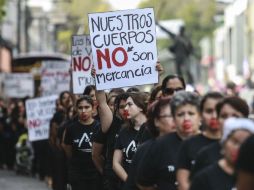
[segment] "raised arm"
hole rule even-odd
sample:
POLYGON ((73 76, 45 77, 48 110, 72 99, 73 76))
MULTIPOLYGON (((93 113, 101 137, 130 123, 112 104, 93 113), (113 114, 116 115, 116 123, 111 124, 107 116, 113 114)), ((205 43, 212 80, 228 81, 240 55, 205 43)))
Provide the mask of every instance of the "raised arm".
POLYGON ((171 32, 167 29, 161 25, 157 22, 156 23, 156 24, 159 28, 160 26, 161 31, 162 30, 170 36, 171 39, 172 37, 173 41, 176 37, 176 35, 175 34, 171 32))
POLYGON ((102 90, 98 90, 100 91, 96 91, 96 97, 99 107, 98 105, 98 110, 100 119, 102 132, 105 133, 108 131, 112 123, 113 119, 113 114, 109 107, 107 103, 106 96, 105 92, 102 90))

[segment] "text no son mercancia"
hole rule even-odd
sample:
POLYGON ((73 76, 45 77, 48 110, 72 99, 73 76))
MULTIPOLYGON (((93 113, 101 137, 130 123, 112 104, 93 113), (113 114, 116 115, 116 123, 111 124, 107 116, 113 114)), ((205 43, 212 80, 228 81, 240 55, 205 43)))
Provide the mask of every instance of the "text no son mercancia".
POLYGON ((102 83, 101 82, 105 83, 109 81, 113 81, 118 80, 125 78, 126 79, 142 77, 146 75, 151 75, 152 73, 152 68, 150 66, 146 67, 143 65, 139 68, 133 70, 117 71, 109 72, 98 74, 96 74, 96 79, 98 84, 102 83))

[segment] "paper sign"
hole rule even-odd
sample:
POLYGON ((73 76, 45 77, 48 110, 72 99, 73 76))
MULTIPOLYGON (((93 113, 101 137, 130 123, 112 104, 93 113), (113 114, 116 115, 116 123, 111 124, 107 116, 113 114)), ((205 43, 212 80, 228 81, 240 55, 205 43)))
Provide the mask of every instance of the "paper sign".
POLYGON ((77 35, 72 37, 72 72, 73 92, 75 94, 82 94, 87 85, 95 85, 95 83, 94 79, 91 75, 92 61, 92 51, 91 47, 90 36, 86 35, 77 35))
POLYGON ((45 61, 42 63, 41 70, 41 90, 42 96, 58 95, 63 91, 69 91, 70 89, 70 72, 69 74, 70 67, 70 63, 65 61, 52 61, 54 62, 49 61, 45 61))
POLYGON ((8 73, 10 74, 5 74, 3 82, 4 88, 4 92, 7 97, 16 98, 22 98, 27 97, 27 96, 32 98, 34 95, 34 79, 32 74, 28 73, 8 73))
POLYGON ((96 71, 96 76, 95 78, 97 90, 106 89, 156 83, 158 82, 158 73, 155 69, 157 58, 156 38, 155 29, 154 13, 152 8, 147 8, 145 9, 141 9, 118 11, 114 12, 98 13, 89 14, 89 26, 93 56, 93 61, 96 71))
POLYGON ((26 101, 26 107, 27 121, 29 140, 32 141, 36 141, 46 139, 48 139, 49 135, 49 129, 50 121, 55 113, 57 96, 47 96, 49 97, 44 97, 40 98, 30 99, 26 101))

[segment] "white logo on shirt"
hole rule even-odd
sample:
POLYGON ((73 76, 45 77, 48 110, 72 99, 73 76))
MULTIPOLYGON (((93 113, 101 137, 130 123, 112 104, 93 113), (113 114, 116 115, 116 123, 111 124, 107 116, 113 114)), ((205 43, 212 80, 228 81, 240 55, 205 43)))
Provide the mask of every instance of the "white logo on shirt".
POLYGON ((175 167, 173 165, 169 165, 168 168, 169 173, 170 172, 174 172, 175 171, 175 167))
POLYGON ((131 151, 132 152, 136 152, 137 148, 136 144, 134 140, 133 139, 126 149, 126 156, 129 157, 129 152, 131 151))
POLYGON ((88 143, 89 143, 90 147, 92 147, 92 142, 91 144, 90 139, 87 134, 88 133, 83 133, 83 134, 79 142, 78 147, 81 147, 83 141, 84 141, 88 143))

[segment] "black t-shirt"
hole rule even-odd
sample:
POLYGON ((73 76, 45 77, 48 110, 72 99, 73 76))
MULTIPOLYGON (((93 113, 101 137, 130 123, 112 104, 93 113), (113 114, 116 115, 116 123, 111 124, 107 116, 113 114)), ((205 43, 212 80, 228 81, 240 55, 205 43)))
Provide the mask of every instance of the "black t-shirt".
POLYGON ((119 133, 120 130, 123 123, 123 121, 117 117, 115 116, 114 115, 112 123, 109 129, 106 134, 106 153, 105 168, 106 172, 108 169, 110 173, 112 171, 112 167, 113 157, 114 149, 117 137, 118 137, 119 133))
POLYGON ((202 134, 199 134, 199 135, 192 137, 184 141, 181 146, 179 152, 177 162, 177 169, 186 169, 190 171, 192 170, 195 164, 196 155, 201 148, 217 141, 217 140, 212 139, 208 138, 202 134))
POLYGON ((91 152, 92 148, 92 144, 91 139, 93 134, 99 129, 100 125, 96 120, 90 125, 84 125, 82 124, 78 121, 72 122, 66 129, 65 140, 65 144, 73 146, 72 147, 72 157, 70 161, 69 172, 69 176, 70 180, 94 179, 97 177, 97 171, 92 160, 91 152))
POLYGON ((139 190, 139 189, 136 184, 137 178, 136 178, 137 176, 136 175, 139 170, 140 162, 142 162, 146 159, 146 155, 150 148, 153 143, 154 143, 155 139, 152 139, 145 142, 141 145, 138 147, 137 151, 132 160, 132 162, 129 168, 128 175, 126 182, 125 182, 123 190, 139 190))
POLYGON ((159 190, 166 190, 170 189, 175 190, 176 188, 176 169, 175 171, 176 164, 177 154, 181 145, 182 140, 177 133, 171 133, 171 134, 158 138, 150 147, 150 149, 145 156, 146 158, 139 166, 139 170, 137 174, 137 183, 143 186, 152 186, 156 185, 159 190))
POLYGON ((62 140, 64 132, 67 127, 67 126, 71 125, 71 123, 76 121, 76 119, 70 119, 66 120, 63 124, 61 124, 57 131, 57 138, 58 138, 61 145, 62 141, 62 140))
POLYGON ((210 144, 202 148, 201 148, 196 157, 195 164, 192 171, 191 172, 191 177, 195 176, 196 174, 204 168, 218 161, 222 156, 220 152, 221 150, 221 146, 219 141, 216 142, 211 144, 210 144))
POLYGON ((123 158, 122 165, 126 172, 128 172, 129 165, 131 164, 133 156, 134 156, 137 150, 137 138, 139 133, 138 132, 140 131, 138 131, 133 128, 126 127, 121 130, 118 137, 116 141, 115 148, 116 149, 122 150, 123 154, 123 158))
POLYGON ((219 167, 218 163, 215 163, 205 168, 201 171, 194 177, 191 185, 190 190, 231 190, 235 189, 235 178, 231 175, 228 174, 224 172, 220 166, 219 167))
POLYGON ((94 134, 92 138, 92 142, 95 142, 101 144, 105 144, 107 139, 107 135, 104 133, 103 133, 101 128, 99 128, 99 130, 94 134))

